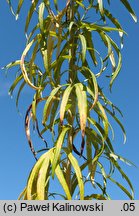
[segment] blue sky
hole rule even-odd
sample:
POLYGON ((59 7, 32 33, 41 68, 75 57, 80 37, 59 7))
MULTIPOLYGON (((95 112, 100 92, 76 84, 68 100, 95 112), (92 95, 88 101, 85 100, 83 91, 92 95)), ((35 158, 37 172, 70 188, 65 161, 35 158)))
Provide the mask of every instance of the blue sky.
MULTIPOLYGON (((22 115, 18 114, 15 104, 15 97, 11 98, 8 94, 8 90, 15 76, 14 70, 10 70, 6 79, 3 71, 1 69, 0 74, 0 153, 0 199, 16 199, 24 187, 29 173, 35 161, 29 149, 24 130, 24 117, 25 111, 32 98, 32 92, 27 89, 22 96, 19 107, 22 115)), ((138 94, 139 88, 138 56, 139 48, 139 23, 135 24, 125 9, 119 6, 119 1, 117 1, 111 5, 115 16, 118 16, 125 31, 129 34, 125 38, 124 49, 122 50, 123 58, 123 65, 121 73, 115 83, 110 97, 116 105, 120 107, 124 115, 122 121, 125 127, 127 134, 127 140, 126 144, 123 144, 122 134, 119 129, 115 126, 116 134, 116 139, 114 143, 117 154, 120 154, 134 162, 139 167, 139 142, 138 140, 139 128, 138 124, 139 120, 138 110, 139 102, 138 94)), ((16 59, 19 59, 24 48, 25 42, 25 38, 23 30, 24 18, 23 14, 26 10, 26 8, 23 9, 19 20, 15 22, 15 18, 10 14, 6 0, 2 0, 0 6, 0 62, 0 68, 12 61, 16 59)), ((132 181, 135 191, 135 198, 139 200, 139 169, 132 167, 123 165, 125 171, 132 181)), ((114 199, 127 199, 127 197, 115 187, 111 186, 111 194, 114 199)), ((139 18, 139 13, 137 9, 137 0, 132 1, 132 5, 139 18)))

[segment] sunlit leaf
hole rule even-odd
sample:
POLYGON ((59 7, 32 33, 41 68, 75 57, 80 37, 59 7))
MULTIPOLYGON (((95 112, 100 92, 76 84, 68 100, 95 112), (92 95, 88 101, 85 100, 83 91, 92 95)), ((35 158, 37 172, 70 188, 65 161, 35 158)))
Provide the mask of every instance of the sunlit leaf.
POLYGON ((60 168, 59 164, 56 168, 55 173, 62 187, 65 192, 66 196, 67 199, 70 200, 72 199, 70 192, 70 190, 68 186, 62 171, 60 168))
POLYGON ((78 100, 78 107, 80 118, 80 125, 82 133, 83 138, 85 134, 86 121, 87 119, 87 101, 86 90, 84 86, 80 83, 76 83, 78 84, 75 84, 76 95, 78 100))
POLYGON ((124 144, 126 141, 126 132, 122 124, 118 118, 107 108, 105 106, 104 108, 115 120, 118 124, 122 130, 124 135, 124 144))
POLYGON ((29 12, 28 10, 28 14, 26 19, 25 30, 25 34, 27 32, 28 28, 29 25, 33 14, 35 11, 37 5, 39 1, 40 0, 33 0, 33 4, 32 2, 29 12))
POLYGON ((58 162, 62 146, 64 143, 64 138, 67 132, 70 128, 68 127, 63 127, 61 132, 56 143, 55 148, 54 154, 54 158, 52 162, 52 177, 54 177, 55 170, 58 162))
POLYGON ((98 100, 98 84, 95 76, 93 72, 88 68, 84 66, 83 65, 82 70, 83 70, 87 71, 85 72, 91 74, 87 77, 90 77, 88 78, 90 83, 90 81, 92 81, 94 88, 94 98, 93 96, 94 101, 90 109, 91 111, 93 109, 96 104, 98 100))
POLYGON ((54 99, 55 100, 56 99, 56 95, 61 87, 62 86, 57 86, 59 87, 54 88, 51 93, 46 102, 44 106, 43 115, 42 125, 43 123, 44 125, 47 120, 49 115, 49 114, 51 110, 51 107, 54 99))
POLYGON ((42 2, 39 6, 39 13, 38 17, 39 21, 40 29, 43 34, 44 31, 44 18, 43 18, 45 6, 44 2, 42 2))
POLYGON ((113 178, 109 177, 109 179, 121 189, 131 200, 135 199, 133 197, 125 187, 120 183, 114 180, 113 178))
POLYGON ((93 41, 92 35, 90 31, 87 31, 89 30, 85 28, 83 29, 84 33, 84 34, 86 38, 88 52, 89 52, 92 59, 95 65, 99 64, 97 62, 97 61, 96 57, 95 52, 93 41))
POLYGON ((94 199, 99 200, 107 200, 105 196, 100 194, 93 194, 91 195, 85 196, 84 200, 85 199, 86 200, 90 200, 94 199))
POLYGON ((52 153, 53 152, 49 151, 46 156, 46 157, 41 166, 38 174, 37 185, 37 199, 40 200, 45 200, 46 198, 46 194, 45 189, 46 191, 46 185, 48 184, 47 180, 48 180, 50 175, 49 172, 50 161, 50 157, 52 157, 52 153))
POLYGON ((86 56, 86 52, 87 48, 86 39, 84 36, 84 35, 79 34, 79 37, 81 41, 82 47, 82 60, 84 63, 86 56))
POLYGON ((83 181, 82 177, 83 179, 80 167, 77 160, 72 154, 73 153, 69 153, 68 156, 69 159, 75 171, 77 177, 79 189, 80 191, 80 200, 84 200, 84 185, 83 181))
POLYGON ((100 12, 103 17, 104 15, 103 2, 103 1, 104 0, 97 0, 98 2, 100 12))
POLYGON ((36 193, 37 180, 38 178, 39 171, 43 162, 45 159, 47 153, 43 155, 42 155, 38 162, 37 162, 33 168, 28 180, 27 187, 27 198, 28 200, 32 200, 33 198, 33 194, 36 193))
POLYGON ((62 124, 63 122, 63 120, 66 108, 67 103, 71 92, 73 88, 73 86, 69 85, 65 90, 63 94, 63 95, 60 107, 60 120, 62 124))
POLYGON ((16 13, 16 18, 17 20, 19 15, 23 2, 25 1, 23 0, 19 0, 19 1, 16 13))
POLYGON ((137 17, 135 13, 127 0, 120 0, 123 4, 127 10, 128 10, 135 22, 137 22, 137 17))

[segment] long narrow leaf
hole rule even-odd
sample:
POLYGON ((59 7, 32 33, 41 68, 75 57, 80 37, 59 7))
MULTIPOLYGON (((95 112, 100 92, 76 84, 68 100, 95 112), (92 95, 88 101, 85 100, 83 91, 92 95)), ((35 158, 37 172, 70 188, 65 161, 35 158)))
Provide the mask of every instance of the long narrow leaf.
POLYGON ((60 107, 60 117, 61 125, 63 122, 64 116, 66 108, 67 103, 71 92, 73 88, 73 86, 69 85, 65 90, 63 95, 60 107))
POLYGON ((135 13, 127 0, 120 0, 128 11, 129 11, 130 15, 131 15, 135 22, 137 22, 137 17, 135 13))
POLYGON ((84 35, 79 34, 79 37, 81 41, 82 47, 82 60, 84 63, 86 56, 86 52, 87 48, 86 37, 85 39, 84 35))
POLYGON ((33 198, 33 196, 36 192, 36 188, 37 184, 38 174, 42 164, 46 157, 47 152, 46 154, 45 152, 44 156, 43 154, 33 168, 28 180, 27 187, 27 198, 28 200, 32 200, 33 198))
POLYGON ((19 0, 19 1, 16 13, 16 20, 17 20, 21 9, 22 5, 24 1, 25 0, 19 0))
POLYGON ((69 153, 65 150, 68 154, 68 157, 75 171, 78 182, 79 189, 80 193, 80 200, 84 200, 84 186, 83 179, 80 167, 77 160, 72 154, 73 153, 69 153))
POLYGON ((76 95, 78 100, 78 107, 80 118, 80 125, 82 133, 82 137, 84 137, 85 133, 86 122, 87 118, 87 101, 86 90, 85 90, 83 85, 80 83, 76 83, 78 84, 75 84, 76 95))
POLYGON ((54 154, 54 158, 52 164, 52 177, 54 177, 55 170, 58 162, 61 150, 61 148, 64 143, 64 138, 67 132, 70 128, 68 127, 63 127, 59 137, 56 143, 54 154))
POLYGON ((39 1, 40 0, 34 0, 31 6, 26 19, 25 30, 25 34, 27 32, 28 28, 29 25, 33 14, 35 11, 37 5, 39 1))
POLYGON ((47 185, 46 186, 46 182, 48 185, 47 179, 49 179, 49 172, 48 172, 50 164, 50 157, 52 157, 52 152, 51 150, 47 153, 46 157, 41 166, 38 174, 37 185, 37 196, 38 200, 45 200, 46 198, 46 194, 45 190, 47 185))
POLYGON ((111 181, 117 185, 131 200, 135 199, 133 197, 125 187, 120 183, 114 180, 113 178, 109 177, 108 177, 111 181))
POLYGON ((124 127, 120 121, 108 108, 104 106, 104 109, 113 117, 120 127, 123 132, 124 136, 124 144, 126 141, 126 132, 124 128, 124 127))
POLYGON ((57 86, 59 87, 54 88, 51 93, 46 102, 44 106, 43 114, 43 118, 42 123, 44 126, 46 121, 47 121, 51 108, 53 100, 56 98, 56 94, 57 94, 59 90, 62 86, 57 86))

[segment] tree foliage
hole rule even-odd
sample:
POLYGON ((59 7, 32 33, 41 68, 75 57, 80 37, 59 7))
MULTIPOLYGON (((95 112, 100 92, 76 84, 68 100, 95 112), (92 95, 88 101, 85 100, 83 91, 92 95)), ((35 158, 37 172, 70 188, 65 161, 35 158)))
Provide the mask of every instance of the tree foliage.
MULTIPOLYGON (((118 186, 130 199, 134 199, 134 192, 133 187, 128 177, 118 163, 120 160, 126 163, 132 163, 115 153, 111 133, 114 134, 113 128, 110 122, 113 119, 119 126, 123 132, 125 141, 126 137, 124 127, 118 118, 117 113, 122 114, 120 110, 109 100, 103 91, 101 77, 109 79, 109 86, 111 91, 113 84, 121 69, 122 63, 121 49, 123 46, 123 38, 125 33, 118 19, 114 17, 110 10, 111 0, 69 0, 65 1, 33 0, 28 2, 28 12, 25 23, 26 45, 20 59, 10 63, 4 68, 9 69, 14 67, 18 67, 18 73, 9 91, 11 95, 17 86, 18 90, 16 101, 17 106, 23 88, 27 85, 34 90, 34 96, 26 112, 25 121, 25 129, 29 145, 36 160, 36 162, 30 173, 26 187, 18 199, 39 200, 51 199, 54 195, 59 195, 64 199, 78 199, 82 200, 97 199, 111 199, 107 191, 107 183, 112 182, 118 186), (30 134, 31 121, 34 124, 40 138, 45 144, 45 148, 38 150, 34 149, 30 134), (51 182, 57 178, 63 190, 63 194, 51 191, 51 182), (113 175, 116 169, 128 184, 128 189, 118 181, 113 178, 113 175), (120 40, 120 46, 114 39, 118 32, 120 40), (86 187, 88 183, 91 189, 89 194, 87 194, 86 187), (47 140, 47 136, 51 134, 51 142, 47 140), (38 108, 41 103, 42 111, 38 108)), ((14 16, 18 19, 24 0, 18 0, 17 10, 14 10, 12 1, 8 0, 7 1, 14 16)), ((125 7, 135 22, 137 22, 137 18, 132 8, 127 0, 120 0, 119 3, 125 7)))

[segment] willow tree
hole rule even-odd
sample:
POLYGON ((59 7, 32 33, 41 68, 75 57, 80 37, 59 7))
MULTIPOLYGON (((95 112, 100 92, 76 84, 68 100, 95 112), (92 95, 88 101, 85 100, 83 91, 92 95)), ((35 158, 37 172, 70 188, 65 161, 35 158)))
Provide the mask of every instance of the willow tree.
MULTIPOLYGON (((110 11, 111 7, 111 1, 95 0, 70 0, 60 1, 56 0, 52 1, 48 0, 33 0, 28 2, 28 12, 25 22, 25 26, 26 44, 20 60, 16 60, 7 65, 6 69, 18 67, 18 73, 9 91, 11 95, 16 87, 18 87, 17 99, 16 100, 17 105, 23 88, 27 85, 34 90, 34 95, 27 109, 25 117, 25 129, 28 142, 36 162, 29 175, 26 186, 19 199, 36 200, 43 200, 50 199, 54 196, 59 195, 65 200, 78 199, 82 200, 97 199, 111 199, 107 191, 110 181, 117 185, 130 199, 134 199, 134 190, 129 178, 120 166, 119 161, 131 163, 121 156, 115 153, 113 142, 114 129, 110 122, 113 120, 117 123, 123 132, 126 141, 125 129, 116 115, 122 112, 108 99, 103 90, 104 83, 101 81, 109 78, 109 87, 110 91, 115 80, 120 72, 122 64, 121 48, 123 47, 123 37, 125 33, 119 22, 110 11), (36 149, 31 139, 31 129, 32 122, 40 138, 40 142, 44 142, 44 148, 36 149), (113 177, 114 171, 118 171, 128 185, 128 189, 113 177), (52 190, 52 186, 59 183, 59 191, 52 190), (117 38, 119 37, 119 42, 115 42, 115 33, 117 38)), ((24 2, 24 0, 17 1, 17 10, 13 9, 12 1, 7 0, 11 10, 17 19, 24 2)), ((135 22, 137 22, 136 16, 132 8, 127 0, 120 0, 119 3, 125 7, 135 22)))

